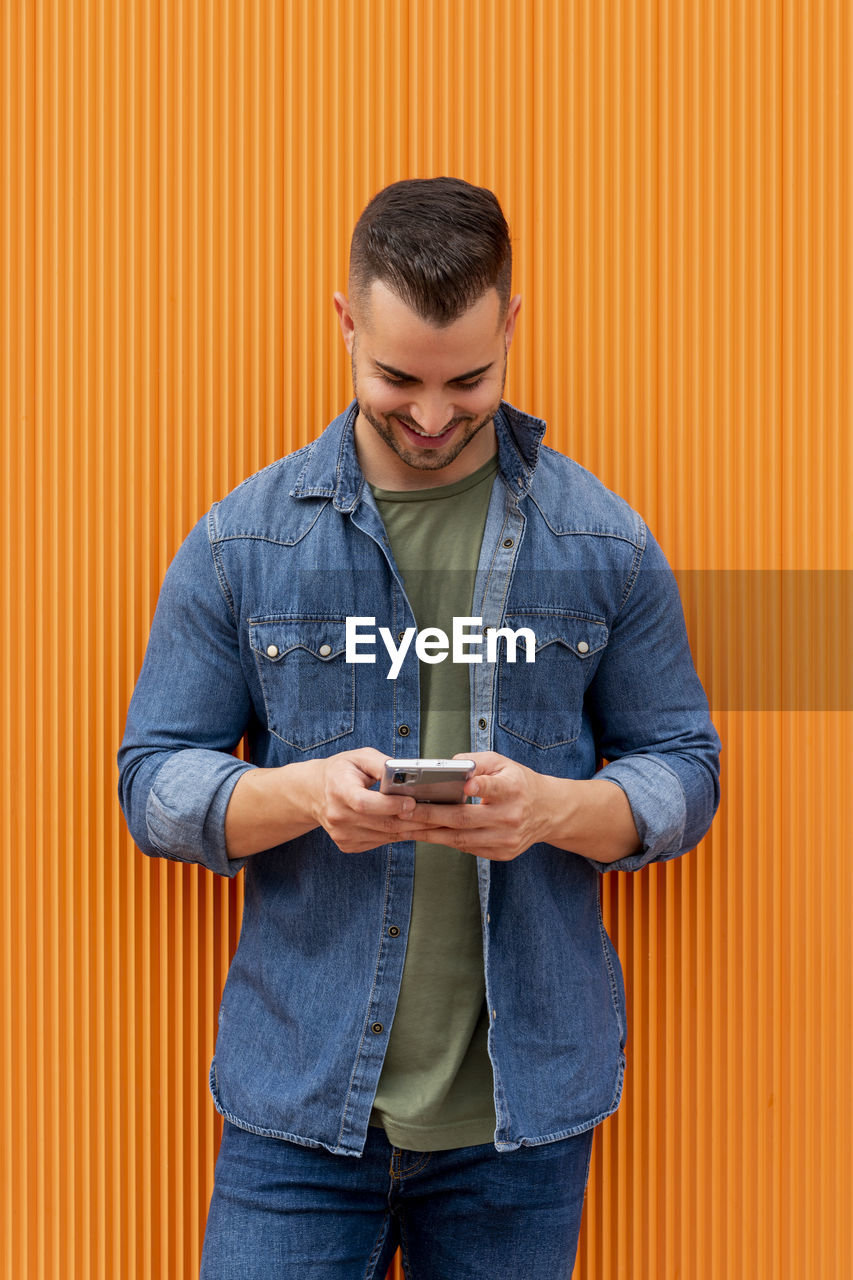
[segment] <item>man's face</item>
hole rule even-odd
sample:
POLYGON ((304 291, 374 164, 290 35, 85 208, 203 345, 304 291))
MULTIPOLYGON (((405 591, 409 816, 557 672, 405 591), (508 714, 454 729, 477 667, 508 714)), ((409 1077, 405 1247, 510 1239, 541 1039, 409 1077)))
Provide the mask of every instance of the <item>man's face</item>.
POLYGON ((476 471, 496 450, 493 421, 502 399, 508 351, 521 298, 513 298, 504 317, 496 289, 489 289, 464 315, 443 329, 423 320, 384 283, 374 280, 365 303, 353 313, 344 297, 334 295, 345 342, 352 358, 353 385, 359 408, 355 437, 360 462, 368 481, 388 489, 415 489, 450 483, 476 471))

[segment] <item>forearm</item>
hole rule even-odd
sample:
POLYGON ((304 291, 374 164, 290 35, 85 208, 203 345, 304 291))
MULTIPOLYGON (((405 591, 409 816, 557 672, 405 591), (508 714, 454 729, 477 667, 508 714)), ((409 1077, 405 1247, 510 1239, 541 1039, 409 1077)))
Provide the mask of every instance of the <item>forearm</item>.
POLYGON ((551 845, 603 863, 610 863, 640 851, 642 845, 626 794, 619 786, 604 779, 568 780, 542 775, 542 808, 545 833, 542 838, 551 845))
POLYGON ((415 804, 411 798, 384 795, 373 789, 382 773, 386 756, 376 749, 368 747, 271 769, 256 769, 244 775, 234 787, 225 817, 225 841, 229 858, 235 860, 275 847, 321 826, 341 851, 355 853, 374 848, 389 841, 411 839, 420 824, 410 816, 415 804))
POLYGON ((294 763, 276 768, 257 768, 243 774, 232 791, 225 817, 225 835, 228 857, 235 860, 280 845, 320 825, 313 812, 313 792, 316 770, 316 761, 294 763))

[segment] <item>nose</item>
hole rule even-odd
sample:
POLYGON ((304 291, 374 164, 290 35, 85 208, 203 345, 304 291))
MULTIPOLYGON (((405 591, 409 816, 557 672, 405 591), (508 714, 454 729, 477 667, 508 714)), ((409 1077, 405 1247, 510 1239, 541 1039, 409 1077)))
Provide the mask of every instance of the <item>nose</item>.
POLYGON ((454 409, 452 404, 442 398, 436 398, 424 399, 410 405, 410 416, 417 426, 423 431, 431 435, 438 435, 453 421, 454 409))

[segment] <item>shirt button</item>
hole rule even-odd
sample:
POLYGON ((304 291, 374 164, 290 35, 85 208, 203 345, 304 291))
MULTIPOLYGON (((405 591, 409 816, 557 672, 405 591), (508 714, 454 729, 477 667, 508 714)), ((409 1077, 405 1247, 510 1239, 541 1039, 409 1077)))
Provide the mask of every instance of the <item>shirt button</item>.
POLYGON ((404 638, 405 634, 405 630, 400 630, 397 634, 398 641, 402 642, 404 638))
POLYGON ((480 718, 478 721, 478 726, 481 730, 485 730, 487 726, 487 722, 485 718, 480 718))
POLYGON ((579 653, 587 653, 589 650, 589 644, 585 641, 580 641, 577 647, 579 653))
POLYGON ((330 644, 325 643, 319 647, 319 652, 320 656, 325 657, 329 656, 332 652, 330 644))
POLYGON ((399 726, 398 731, 399 735, 405 737, 409 735, 410 731, 409 726, 405 724, 399 726))
POLYGON ((274 644, 270 644, 265 651, 270 658, 274 658, 278 656, 279 651, 278 647, 274 644))
POLYGON ((503 546, 506 548, 511 548, 514 544, 514 540, 511 538, 506 538, 503 542, 503 546))
POLYGON ((375 1022, 372 1026, 372 1031, 376 1034, 382 1033, 383 1029, 383 1025, 379 1022, 375 1022))
POLYGON ((391 937, 395 937, 399 936, 400 931, 397 926, 391 926, 388 931, 388 932, 391 937))

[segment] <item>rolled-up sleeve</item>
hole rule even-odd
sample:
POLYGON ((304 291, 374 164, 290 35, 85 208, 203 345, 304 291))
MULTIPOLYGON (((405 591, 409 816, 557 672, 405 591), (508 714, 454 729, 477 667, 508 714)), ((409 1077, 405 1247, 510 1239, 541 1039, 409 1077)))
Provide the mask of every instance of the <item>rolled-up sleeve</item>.
POLYGON ((232 755, 249 722, 253 706, 241 665, 238 632, 231 604, 214 562, 207 516, 191 532, 169 568, 161 590, 143 664, 129 708, 124 737, 118 754, 120 802, 130 831, 138 847, 148 855, 198 863, 223 876, 235 876, 247 860, 228 858, 224 833, 225 814, 232 791, 242 773, 254 766, 232 755))
POLYGON ((648 531, 637 570, 612 628, 609 643, 587 695, 588 710, 594 724, 601 757, 608 763, 594 776, 611 781, 626 793, 642 844, 642 850, 612 863, 591 862, 599 871, 633 871, 653 862, 666 861, 694 848, 708 830, 720 800, 719 767, 720 740, 711 721, 707 699, 692 661, 677 584, 660 548, 648 531))

